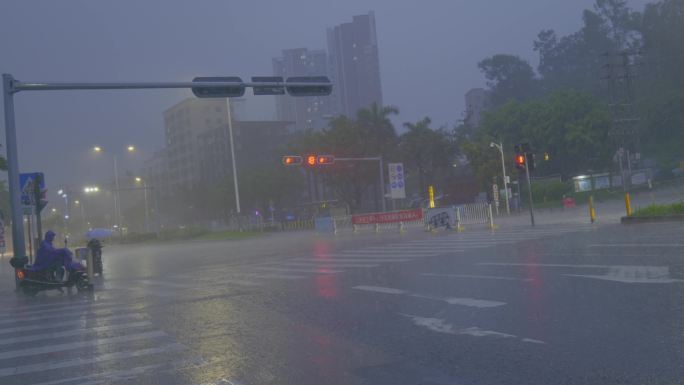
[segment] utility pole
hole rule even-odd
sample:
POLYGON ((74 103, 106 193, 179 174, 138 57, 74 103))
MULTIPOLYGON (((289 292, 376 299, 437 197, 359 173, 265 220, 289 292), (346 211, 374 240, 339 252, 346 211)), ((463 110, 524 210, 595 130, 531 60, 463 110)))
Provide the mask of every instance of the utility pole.
POLYGON ((637 61, 640 53, 628 50, 624 50, 616 54, 609 52, 604 53, 606 60, 606 73, 603 79, 607 81, 609 105, 612 118, 612 125, 609 135, 615 138, 619 148, 615 158, 619 165, 624 194, 627 194, 631 183, 631 153, 638 153, 639 145, 638 124, 639 118, 635 108, 633 80, 637 76, 634 69, 642 64, 637 61), (628 165, 626 175, 623 163, 626 159, 628 165))
POLYGON ((529 208, 531 220, 531 224, 534 228, 535 224, 533 204, 531 185, 531 182, 529 166, 529 161, 528 152, 524 152, 525 160, 525 165, 526 177, 528 186, 528 190, 529 208))

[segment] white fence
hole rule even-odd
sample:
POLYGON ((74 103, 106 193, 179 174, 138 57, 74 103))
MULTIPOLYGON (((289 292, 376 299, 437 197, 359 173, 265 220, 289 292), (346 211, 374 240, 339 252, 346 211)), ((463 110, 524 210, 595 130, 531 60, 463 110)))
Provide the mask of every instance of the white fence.
MULTIPOLYGON (((440 209, 424 209, 422 218, 417 220, 389 223, 367 224, 352 224, 352 216, 333 217, 332 222, 332 231, 336 233, 343 231, 352 231, 356 232, 369 230, 378 232, 393 231, 402 231, 416 228, 429 230, 439 225, 431 222, 430 210, 440 211, 440 209)), ((491 228, 495 227, 493 220, 492 209, 491 204, 485 203, 475 203, 452 207, 442 208, 442 211, 449 212, 448 221, 451 226, 447 226, 447 228, 454 227, 458 230, 462 230, 464 225, 473 225, 480 224, 487 225, 491 228)))
POLYGON ((491 204, 485 203, 476 203, 472 204, 461 205, 456 207, 458 222, 461 224, 487 224, 493 227, 493 220, 491 204))

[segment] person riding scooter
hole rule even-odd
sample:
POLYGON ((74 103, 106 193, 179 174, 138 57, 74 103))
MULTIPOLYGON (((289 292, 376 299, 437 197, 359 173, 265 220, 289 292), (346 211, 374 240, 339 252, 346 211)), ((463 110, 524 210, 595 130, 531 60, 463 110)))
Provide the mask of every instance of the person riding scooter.
POLYGON ((46 232, 45 237, 36 253, 36 259, 32 269, 35 271, 44 271, 48 272, 52 271, 57 273, 50 277, 59 280, 64 280, 64 270, 68 271, 81 269, 83 267, 77 262, 73 261, 72 254, 68 248, 55 248, 53 242, 56 234, 51 230, 46 232))

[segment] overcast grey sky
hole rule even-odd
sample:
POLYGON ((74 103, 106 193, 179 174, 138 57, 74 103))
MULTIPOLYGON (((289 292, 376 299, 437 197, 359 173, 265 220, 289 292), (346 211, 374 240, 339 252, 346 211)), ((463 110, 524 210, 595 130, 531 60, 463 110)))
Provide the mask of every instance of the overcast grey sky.
MULTIPOLYGON (((413 121, 429 115, 437 125, 452 125, 460 118, 464 103, 463 94, 470 88, 485 85, 475 64, 484 57, 497 53, 521 54, 537 66, 531 43, 540 29, 553 28, 560 34, 574 32, 581 24, 581 11, 592 6, 594 0, 428 0, 424 1, 364 0, 325 1, 321 0, 119 0, 113 1, 77 0, 0 0, 0 73, 10 73, 20 80, 84 81, 105 80, 188 80, 199 75, 238 75, 246 79, 253 75, 271 75, 271 59, 282 49, 295 47, 326 48, 325 28, 351 20, 351 16, 375 10, 384 101, 402 109, 397 122, 413 121)), ((189 91, 113 91, 109 92, 83 92, 21 93, 16 99, 21 171, 43 170, 53 192, 59 182, 79 186, 89 182, 111 178, 111 159, 95 158, 89 151, 93 144, 100 144, 109 152, 117 151, 124 157, 123 147, 131 142, 141 149, 134 160, 122 160, 122 169, 133 168, 163 144, 162 110, 190 95, 189 91)), ((272 117, 274 109, 270 97, 250 99, 250 114, 272 117)), ((640 8, 646 1, 636 0, 640 8)))

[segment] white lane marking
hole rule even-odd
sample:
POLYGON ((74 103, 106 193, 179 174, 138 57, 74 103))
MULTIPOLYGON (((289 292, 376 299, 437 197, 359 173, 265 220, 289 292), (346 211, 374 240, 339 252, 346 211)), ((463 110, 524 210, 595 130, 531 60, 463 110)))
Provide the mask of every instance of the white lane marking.
POLYGON ((298 268, 282 268, 262 266, 259 266, 255 269, 266 270, 278 271, 287 272, 303 273, 326 274, 334 274, 344 272, 341 270, 337 270, 325 268, 312 269, 298 268))
POLYGON ((526 279, 510 277, 495 276, 483 275, 476 275, 454 274, 427 273, 422 273, 421 276, 444 277, 462 278, 485 279, 502 280, 521 281, 528 282, 533 280, 531 279, 526 279))
POLYGON ((345 268, 369 268, 381 266, 379 264, 365 263, 361 263, 361 261, 356 261, 360 263, 336 262, 283 262, 276 264, 279 266, 293 266, 310 267, 314 268, 316 267, 320 267, 345 268))
POLYGON ((354 289, 368 291, 377 292, 387 294, 392 294, 397 295, 401 294, 405 294, 409 293, 405 290, 391 288, 374 286, 358 285, 360 286, 356 286, 352 287, 354 289))
POLYGON ((86 358, 78 358, 70 360, 51 362, 42 362, 14 367, 0 369, 0 377, 14 376, 22 374, 33 373, 44 371, 85 365, 95 363, 99 363, 114 360, 121 360, 155 354, 175 352, 186 349, 182 344, 174 343, 158 347, 133 351, 109 353, 102 354, 98 356, 86 358))
POLYGON ((411 294, 412 297, 429 299, 431 300, 442 301, 446 302, 451 305, 457 305, 470 307, 485 308, 490 308, 502 306, 507 304, 505 302, 486 300, 471 298, 463 298, 453 297, 455 298, 429 296, 417 294, 411 294))
POLYGON ((411 258, 403 257, 391 258, 382 256, 384 257, 358 257, 330 258, 329 260, 306 258, 298 258, 290 259, 287 261, 300 262, 307 262, 328 263, 324 261, 339 262, 347 262, 351 263, 362 262, 378 263, 391 262, 402 262, 411 261, 411 258))
POLYGON ((396 295, 407 295, 411 297, 440 301, 446 302, 451 305, 456 305, 483 308, 488 308, 506 305, 505 302, 494 301, 471 298, 448 298, 429 296, 418 294, 413 294, 408 291, 400 289, 384 287, 360 285, 352 287, 353 289, 396 295))
POLYGON ((138 322, 124 323, 104 326, 100 326, 88 328, 70 330, 59 332, 36 334, 25 336, 0 339, 0 345, 4 345, 17 343, 51 339, 72 336, 78 335, 79 336, 89 331, 93 332, 114 331, 112 330, 128 329, 140 327, 150 326, 153 324, 148 321, 142 321, 138 322))
POLYGON ((415 325, 427 328, 427 329, 435 332, 456 335, 466 335, 476 337, 491 337, 504 338, 519 339, 523 342, 541 344, 545 344, 545 342, 528 338, 521 338, 513 334, 506 333, 490 330, 482 329, 478 327, 458 328, 442 319, 423 317, 406 314, 400 314, 411 319, 415 325))
MULTIPOLYGON (((35 325, 24 326, 5 328, 0 329, 0 334, 3 334, 21 332, 49 329, 61 327, 76 326, 84 327, 89 323, 94 321, 91 319, 84 320, 82 319, 79 319, 62 322, 53 322, 48 325, 41 324, 35 325)), ((96 322, 127 319, 125 320, 144 318, 142 313, 133 313, 135 314, 115 315, 113 316, 97 317, 96 322)))
POLYGON ((562 274, 565 276, 585 278, 604 280, 625 283, 633 284, 637 283, 642 284, 665 284, 679 282, 684 282, 684 280, 670 278, 670 274, 669 267, 663 266, 615 266, 609 268, 605 274, 601 275, 590 275, 568 274, 562 274))
POLYGON ((615 247, 619 248, 624 247, 684 247, 684 243, 672 243, 668 244, 662 243, 632 243, 630 244, 589 244, 588 247, 615 247))
POLYGON ((77 349, 85 347, 98 346, 114 343, 128 342, 137 340, 157 338, 167 336, 165 332, 157 330, 158 331, 154 331, 134 334, 108 338, 104 338, 91 340, 44 346, 0 352, 0 359, 10 359, 35 355, 58 352, 68 350, 77 349))

